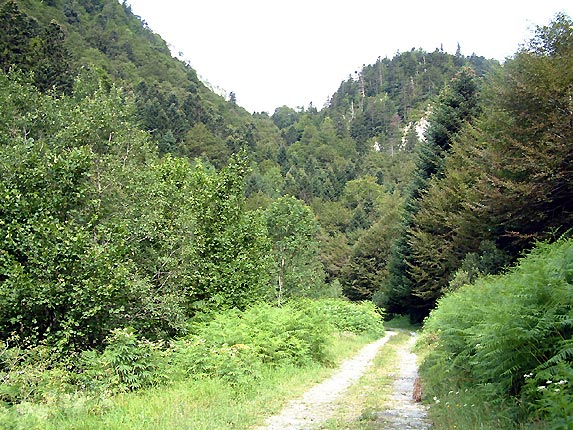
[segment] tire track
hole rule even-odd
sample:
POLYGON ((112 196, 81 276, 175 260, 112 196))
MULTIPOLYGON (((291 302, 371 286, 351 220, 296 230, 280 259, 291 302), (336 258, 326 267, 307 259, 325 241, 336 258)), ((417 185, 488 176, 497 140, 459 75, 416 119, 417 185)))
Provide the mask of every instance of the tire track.
POLYGON ((338 371, 328 379, 310 389, 301 397, 290 402, 280 414, 268 418, 265 425, 256 430, 311 430, 334 415, 337 409, 336 400, 355 382, 361 377, 372 364, 375 357, 382 346, 396 333, 392 332, 387 332, 386 336, 367 345, 354 356, 342 363, 338 371))

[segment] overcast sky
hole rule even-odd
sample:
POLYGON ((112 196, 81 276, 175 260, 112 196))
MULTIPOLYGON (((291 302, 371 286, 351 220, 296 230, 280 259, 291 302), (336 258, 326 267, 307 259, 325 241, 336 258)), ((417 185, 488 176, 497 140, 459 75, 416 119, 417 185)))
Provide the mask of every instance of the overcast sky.
POLYGON ((180 52, 203 79, 220 88, 236 94, 238 104, 253 112, 267 111, 272 114, 275 108, 284 105, 292 107, 308 106, 310 102, 320 109, 346 78, 366 64, 374 64, 378 57, 392 57, 397 53, 420 47, 430 52, 442 46, 445 51, 455 53, 458 42, 464 55, 475 54, 502 61, 513 54, 528 39, 536 25, 547 25, 558 11, 573 16, 573 0, 484 0, 467 2, 460 0, 292 0, 284 1, 262 0, 128 0, 133 12, 147 22, 150 28, 167 41, 175 55, 180 52))

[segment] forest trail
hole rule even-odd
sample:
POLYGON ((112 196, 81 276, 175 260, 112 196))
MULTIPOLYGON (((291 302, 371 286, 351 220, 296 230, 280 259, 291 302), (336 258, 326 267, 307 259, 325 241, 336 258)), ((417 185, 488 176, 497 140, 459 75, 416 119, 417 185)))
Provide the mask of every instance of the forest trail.
MULTIPOLYGON (((367 345, 356 355, 342 363, 338 371, 328 379, 308 390, 303 396, 290 402, 280 414, 268 418, 265 425, 256 430, 314 430, 321 429, 323 424, 329 419, 335 416, 340 405, 339 401, 351 385, 358 381, 369 369, 380 350, 396 332, 388 331, 384 337, 367 345)), ((414 381, 417 375, 416 357, 411 351, 416 339, 413 334, 408 341, 401 344, 396 357, 397 370, 393 375, 393 389, 383 406, 382 411, 374 413, 380 430, 428 430, 430 426, 425 419, 425 410, 423 406, 412 401, 412 393, 414 381)))
POLYGON ((394 376, 393 388, 392 392, 387 401, 383 406, 383 410, 376 413, 376 421, 379 425, 380 430, 427 430, 432 427, 426 417, 426 409, 422 404, 414 402, 412 397, 414 382, 417 376, 417 368, 416 355, 411 351, 416 341, 416 337, 413 333, 407 343, 397 351, 398 370, 394 376))

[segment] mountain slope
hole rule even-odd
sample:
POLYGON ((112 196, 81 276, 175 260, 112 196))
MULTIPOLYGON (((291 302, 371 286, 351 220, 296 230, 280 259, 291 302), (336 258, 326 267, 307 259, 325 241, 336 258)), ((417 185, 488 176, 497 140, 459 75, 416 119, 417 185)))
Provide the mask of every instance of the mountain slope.
MULTIPOLYGON (((110 0, 54 0, 48 1, 26 0, 5 0, 0 5, 3 11, 2 26, 12 30, 18 37, 4 38, 5 51, 16 52, 29 49, 39 40, 45 40, 48 28, 58 32, 60 44, 67 52, 66 64, 61 64, 60 69, 69 69, 67 76, 72 76, 81 70, 90 69, 104 79, 118 83, 135 96, 139 120, 143 128, 151 133, 160 146, 160 151, 192 156, 211 155, 217 165, 223 163, 234 150, 232 143, 240 140, 249 143, 251 117, 244 109, 214 93, 201 82, 192 67, 173 57, 165 41, 151 30, 141 18, 133 14, 128 4, 110 0), (199 124, 205 126, 199 143, 196 131, 189 134, 199 124), (39 30, 30 33, 22 25, 23 19, 39 30), (205 147, 217 145, 217 151, 208 151, 205 147)), ((10 58, 4 57, 3 66, 10 63, 10 58)))

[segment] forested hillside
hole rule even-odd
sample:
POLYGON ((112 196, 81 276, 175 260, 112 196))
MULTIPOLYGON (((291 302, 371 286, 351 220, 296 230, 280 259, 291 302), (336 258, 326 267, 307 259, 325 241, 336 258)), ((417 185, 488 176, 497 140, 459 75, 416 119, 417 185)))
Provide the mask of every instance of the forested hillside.
MULTIPOLYGON (((428 315, 442 296, 485 275, 500 273, 538 242, 568 235, 573 225, 572 140, 573 24, 568 16, 558 15, 503 64, 478 56, 413 49, 362 67, 335 89, 325 108, 281 106, 272 113, 247 113, 232 96, 227 101, 202 83, 191 66, 173 58, 166 43, 130 10, 129 4, 111 0, 1 0, 0 5, 0 336, 8 351, 48 348, 57 361, 139 338, 158 343, 189 335, 194 324, 211 320, 215 314, 250 309, 255 303, 268 302, 282 306, 296 298, 339 298, 372 301, 389 315, 404 314, 419 322, 428 315)), ((17 396, 0 392, 0 401, 17 402, 17 396)))
MULTIPOLYGON (((2 3, 2 22, 7 31, 2 35, 3 67, 6 72, 15 67, 24 73, 38 89, 54 96, 74 94, 74 76, 82 76, 81 92, 88 93, 100 87, 120 86, 133 105, 132 122, 148 132, 158 155, 193 160, 197 157, 220 170, 232 154, 246 150, 251 171, 246 177, 246 209, 266 209, 282 196, 294 196, 311 208, 318 220, 313 239, 321 262, 312 263, 315 295, 343 293, 352 299, 370 299, 387 276, 387 263, 391 246, 398 236, 402 207, 415 165, 415 149, 423 138, 431 104, 446 84, 464 66, 473 67, 479 80, 496 63, 477 56, 450 55, 437 49, 430 53, 415 49, 364 67, 344 81, 324 109, 279 107, 270 117, 265 113, 250 115, 231 100, 225 101, 202 84, 191 67, 172 57, 166 44, 124 5, 111 0, 98 2, 64 1, 60 2, 6 1, 2 3)), ((308 287, 288 287, 303 294, 310 294, 308 287)), ((297 211, 291 208, 284 213, 293 217, 294 224, 297 211)))
POLYGON ((89 71, 107 84, 116 83, 131 94, 135 102, 138 122, 141 127, 150 132, 161 153, 168 152, 192 158, 204 155, 221 167, 232 152, 246 144, 252 144, 253 121, 245 110, 217 95, 203 84, 189 65, 173 58, 166 42, 150 30, 145 21, 133 14, 128 4, 109 0, 87 1, 65 0, 43 1, 26 0, 22 1, 3 1, 1 15, 3 32, 0 43, 3 51, 3 67, 5 71, 13 64, 32 74, 35 84, 42 90, 54 88, 61 92, 69 92, 76 73, 89 71))

